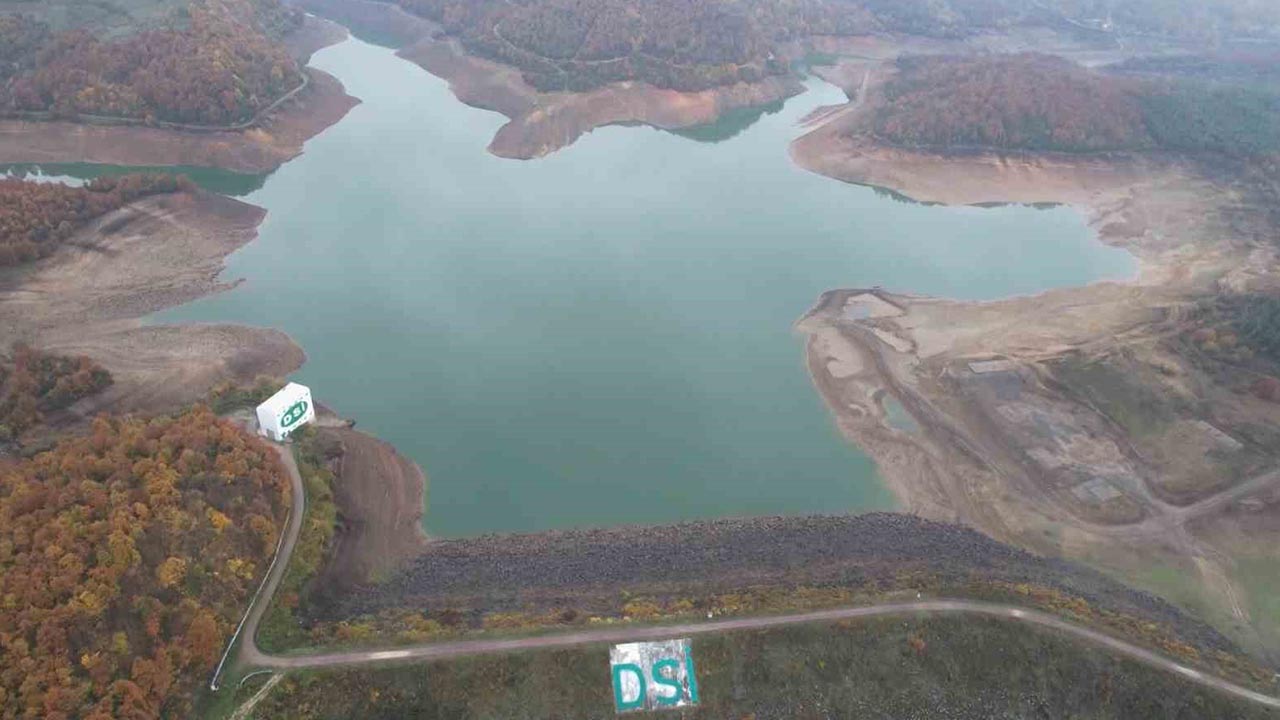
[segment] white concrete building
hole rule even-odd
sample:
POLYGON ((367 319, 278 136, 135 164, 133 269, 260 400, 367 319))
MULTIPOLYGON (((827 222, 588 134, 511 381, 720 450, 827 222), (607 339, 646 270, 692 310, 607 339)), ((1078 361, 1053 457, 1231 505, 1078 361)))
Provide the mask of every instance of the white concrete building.
POLYGON ((315 419, 314 406, 309 388, 296 383, 291 382, 256 408, 256 412, 260 434, 279 442, 288 437, 294 430, 315 419))

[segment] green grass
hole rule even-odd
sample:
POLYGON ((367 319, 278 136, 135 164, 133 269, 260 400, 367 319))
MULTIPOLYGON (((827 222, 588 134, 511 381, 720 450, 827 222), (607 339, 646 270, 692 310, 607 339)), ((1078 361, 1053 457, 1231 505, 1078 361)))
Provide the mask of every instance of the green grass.
POLYGON ((323 451, 314 428, 308 427, 294 434, 294 453, 306 491, 306 507, 300 536, 280 585, 259 628, 258 643, 265 652, 279 652, 308 645, 311 637, 300 626, 294 614, 294 606, 305 601, 307 584, 323 566, 336 527, 337 509, 333 496, 334 474, 324 466, 323 451))
POLYGON ((1135 438, 1158 434, 1164 430, 1182 414, 1190 411, 1186 403, 1159 392, 1125 372, 1129 364, 1123 361, 1085 362, 1075 359, 1069 359, 1057 363, 1054 368, 1056 377, 1073 391, 1081 395, 1135 438))
POLYGON ((1236 558, 1236 577, 1247 597, 1250 612, 1255 624, 1271 637, 1269 639, 1272 646, 1280 646, 1280 560, 1275 555, 1258 557, 1236 558))
MULTIPOLYGON (((695 638, 693 642, 702 705, 679 716, 689 718, 934 717, 990 719, 1040 717, 1091 719, 1148 718, 1270 718, 1257 709, 1187 684, 1179 677, 1123 660, 1044 631, 989 619, 917 618, 800 627, 695 638)), ((259 717, 287 720, 426 718, 584 718, 613 716, 606 646, 542 651, 386 668, 301 673, 285 680, 259 707, 259 717)))

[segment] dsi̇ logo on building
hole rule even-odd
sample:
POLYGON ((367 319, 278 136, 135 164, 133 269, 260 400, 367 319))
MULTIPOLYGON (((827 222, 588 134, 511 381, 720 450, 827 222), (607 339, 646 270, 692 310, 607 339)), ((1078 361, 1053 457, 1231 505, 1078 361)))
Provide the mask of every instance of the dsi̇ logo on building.
POLYGON ((696 705, 698 701, 698 690, 693 659, 688 638, 659 642, 619 644, 612 647, 610 653, 611 675, 616 710, 620 713, 641 710, 656 710, 696 705))
POLYGON ((305 400, 301 400, 291 405, 281 416, 279 425, 283 428, 289 428, 298 422, 306 416, 308 408, 308 404, 305 400))

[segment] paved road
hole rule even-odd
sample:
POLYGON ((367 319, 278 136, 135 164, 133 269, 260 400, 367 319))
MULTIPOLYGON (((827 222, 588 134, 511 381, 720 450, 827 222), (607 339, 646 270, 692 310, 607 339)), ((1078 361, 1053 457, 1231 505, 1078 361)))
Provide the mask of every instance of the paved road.
POLYGON ((236 663, 242 668, 267 664, 262 661, 269 657, 262 653, 256 645, 256 636, 259 624, 278 588, 299 537, 305 512, 305 489, 290 446, 269 443, 274 447, 286 469, 291 481, 291 507, 287 518, 286 527, 264 581, 255 594, 245 615, 229 642, 227 649, 210 682, 210 690, 218 691, 225 662, 233 647, 236 648, 236 663), (243 637, 243 641, 236 647, 236 640, 243 637))
MULTIPOLYGON (((1178 674, 1188 680, 1264 706, 1280 709, 1280 698, 1259 693, 1222 678, 1209 675, 1131 643, 1039 611, 1005 605, 959 600, 930 600, 834 609, 776 616, 735 618, 646 627, 614 627, 533 637, 440 642, 383 650, 367 650, 282 656, 266 654, 256 646, 256 630, 279 585, 301 530, 305 504, 302 480, 289 447, 276 446, 292 481, 292 507, 281 545, 262 585, 242 623, 242 638, 236 656, 240 669, 258 668, 284 670, 361 665, 413 660, 423 660, 647 640, 779 627, 797 624, 906 615, 972 615, 996 618, 1048 628, 1157 668, 1178 674)), ((217 687, 216 675, 212 687, 217 687)))

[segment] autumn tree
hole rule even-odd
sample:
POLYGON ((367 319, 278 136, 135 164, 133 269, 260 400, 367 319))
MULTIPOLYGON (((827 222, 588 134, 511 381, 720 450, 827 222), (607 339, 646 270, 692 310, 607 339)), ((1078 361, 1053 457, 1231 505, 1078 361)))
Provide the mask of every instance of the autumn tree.
POLYGON ((51 254, 60 243, 89 221, 137 199, 150 195, 195 190, 194 184, 184 177, 164 174, 133 174, 99 177, 78 188, 58 183, 43 183, 0 177, 0 267, 31 261, 51 254))
POLYGON ((9 357, 0 356, 0 442, 11 441, 41 421, 46 413, 62 409, 82 398, 100 391, 112 383, 110 374, 87 357, 72 357, 40 352, 19 343, 9 357))
POLYGON ((224 125, 245 121, 301 82, 300 69, 277 40, 301 22, 300 10, 283 8, 276 0, 193 0, 181 25, 146 30, 123 38, 106 40, 84 29, 55 34, 30 21, 0 17, 0 39, 12 35, 22 40, 21 46, 0 51, 0 107, 16 111, 42 111, 69 118, 94 115, 199 124, 224 125))
POLYGON ((191 691, 206 677, 250 595, 256 576, 242 569, 267 567, 263 541, 277 539, 289 489, 286 475, 273 450, 238 427, 200 408, 179 415, 148 420, 104 417, 95 420, 88 434, 62 441, 54 449, 0 470, 0 718, 134 718, 189 717, 191 691))

